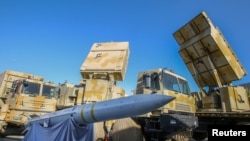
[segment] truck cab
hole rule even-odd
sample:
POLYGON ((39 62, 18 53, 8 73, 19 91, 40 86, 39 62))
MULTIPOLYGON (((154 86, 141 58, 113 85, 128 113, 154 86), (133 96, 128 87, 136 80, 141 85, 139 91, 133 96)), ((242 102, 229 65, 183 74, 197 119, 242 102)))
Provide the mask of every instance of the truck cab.
POLYGON ((164 69, 153 69, 155 70, 144 71, 139 73, 139 75, 137 85, 136 94, 142 94, 140 93, 147 94, 158 93, 175 97, 175 100, 166 105, 159 110, 162 113, 177 113, 175 112, 181 113, 185 113, 194 114, 195 110, 195 100, 193 96, 191 94, 189 86, 185 78, 182 77, 176 74, 172 71, 171 71, 164 69))
POLYGON ((181 132, 186 135, 181 137, 187 137, 190 135, 190 131, 198 126, 198 118, 194 115, 196 110, 194 97, 191 95, 188 83, 187 83, 186 79, 176 74, 172 71, 165 69, 159 68, 155 69, 139 72, 135 94, 161 94, 175 97, 175 99, 162 107, 143 115, 138 116, 138 120, 142 127, 146 140, 151 140, 155 139, 164 140, 169 139, 175 137, 181 132))
POLYGON ((1 103, 0 108, 1 106, 0 115, 0 133, 4 136, 10 134, 20 134, 23 129, 23 125, 26 120, 35 116, 38 116, 50 112, 56 111, 56 98, 57 94, 55 90, 56 85, 50 82, 44 82, 43 77, 33 76, 29 74, 9 70, 1 74, 1 103))

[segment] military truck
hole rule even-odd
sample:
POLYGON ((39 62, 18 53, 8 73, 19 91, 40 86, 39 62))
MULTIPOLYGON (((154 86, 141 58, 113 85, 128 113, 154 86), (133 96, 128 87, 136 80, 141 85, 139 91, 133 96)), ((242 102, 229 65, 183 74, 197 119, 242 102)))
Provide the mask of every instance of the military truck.
POLYGON ((26 120, 35 116, 38 116, 45 113, 52 112, 56 110, 56 98, 55 91, 56 86, 52 83, 48 82, 44 82, 44 78, 43 77, 27 73, 19 72, 11 70, 7 70, 0 74, 0 135, 5 136, 11 134, 19 134, 23 131, 24 127, 23 125, 26 120))
POLYGON ((196 102, 197 110, 195 114, 198 118, 199 122, 199 126, 196 130, 195 134, 195 138, 202 139, 206 137, 207 131, 208 124, 217 125, 223 125, 250 124, 250 110, 248 97, 246 89, 242 86, 234 86, 232 82, 239 80, 248 73, 245 70, 234 52, 222 34, 218 27, 214 26, 211 20, 208 16, 206 12, 201 12, 182 27, 176 31, 173 35, 180 47, 179 50, 179 54, 193 77, 200 90, 199 92, 193 92, 196 98, 196 102))
POLYGON ((146 141, 164 141, 168 139, 182 140, 186 140, 192 138, 192 130, 198 126, 198 119, 195 115, 196 108, 195 103, 195 98, 191 94, 189 86, 187 80, 179 75, 175 74, 173 70, 168 70, 165 68, 159 68, 155 69, 149 70, 139 72, 137 80, 137 84, 135 94, 152 94, 156 93, 175 97, 175 100, 167 104, 162 107, 144 115, 137 116, 137 119, 141 127, 144 137, 146 141))
MULTIPOLYGON (((80 68, 80 72, 82 76, 80 83, 76 85, 68 83, 67 82, 59 85, 56 90, 58 95, 57 104, 57 109, 62 109, 76 105, 80 105, 95 102, 121 97, 125 96, 125 90, 122 88, 116 85, 117 81, 122 81, 124 80, 128 62, 129 52, 129 42, 103 42, 101 43, 94 43, 91 48, 87 56, 83 62, 80 68)), ((96 138, 106 138, 107 141, 111 132, 115 121, 107 121, 103 123, 95 123, 95 129, 101 131, 95 131, 96 138), (105 132, 105 135, 101 134, 105 132)))
MULTIPOLYGON (((94 135, 106 141, 111 140, 111 138, 122 140, 120 137, 128 134, 132 135, 123 139, 126 140, 136 140, 143 137, 146 140, 158 139, 159 141, 172 138, 173 136, 178 135, 183 138, 191 137, 192 130, 198 126, 197 117, 193 116, 196 110, 194 97, 191 94, 187 81, 182 77, 168 70, 159 68, 159 69, 144 71, 139 73, 137 85, 136 94, 149 94, 156 93, 168 95, 176 97, 176 99, 163 107, 145 115, 140 115, 139 117, 135 117, 123 119, 118 119, 115 121, 105 121, 103 130, 103 124, 96 126, 94 135), (96 129, 105 133, 105 137, 97 135, 96 129)), ((116 85, 116 81, 122 81, 125 76, 126 69, 128 62, 129 51, 128 42, 106 42, 104 43, 94 43, 88 55, 84 61, 80 69, 83 79, 81 80, 79 85, 70 84, 66 82, 58 86, 58 98, 57 105, 58 109, 66 108, 75 105, 85 104, 91 102, 95 102, 125 96, 125 90, 116 85)))

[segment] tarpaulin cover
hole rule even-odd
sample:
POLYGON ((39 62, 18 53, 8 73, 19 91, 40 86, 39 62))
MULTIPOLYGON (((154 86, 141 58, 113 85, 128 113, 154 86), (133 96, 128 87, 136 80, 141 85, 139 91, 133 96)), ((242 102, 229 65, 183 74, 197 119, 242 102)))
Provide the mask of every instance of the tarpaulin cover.
POLYGON ((46 128, 41 125, 37 123, 32 124, 29 128, 23 139, 23 141, 93 141, 94 139, 94 133, 93 128, 94 130, 93 124, 89 124, 85 126, 81 126, 75 123, 75 122, 72 118, 68 118, 68 119, 57 124, 46 128))

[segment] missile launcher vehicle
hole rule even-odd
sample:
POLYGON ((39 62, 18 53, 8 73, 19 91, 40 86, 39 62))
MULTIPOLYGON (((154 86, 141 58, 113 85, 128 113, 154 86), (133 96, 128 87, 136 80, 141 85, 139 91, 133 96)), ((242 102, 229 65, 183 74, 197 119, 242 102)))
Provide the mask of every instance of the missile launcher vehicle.
POLYGON ((173 35, 180 47, 179 50, 179 54, 194 79, 200 90, 199 92, 193 92, 193 94, 196 98, 196 103, 197 109, 195 113, 199 120, 199 126, 196 130, 196 139, 204 139, 207 134, 207 127, 209 124, 214 125, 225 125, 250 124, 250 111, 248 94, 246 88, 242 86, 234 86, 232 82, 239 80, 244 77, 247 73, 243 66, 219 29, 219 28, 214 25, 206 12, 201 12, 173 34, 173 35))
MULTIPOLYGON (((57 105, 57 109, 64 109, 73 106, 98 102, 118 98, 125 96, 125 91, 123 88, 116 85, 117 81, 122 81, 124 80, 128 63, 129 53, 129 42, 104 42, 102 43, 94 43, 91 48, 87 56, 84 60, 80 68, 80 71, 82 78, 79 84, 77 85, 66 83, 64 83, 57 87, 58 96, 57 105)), ((106 138, 108 138, 109 134, 114 124, 115 120, 110 120, 102 122, 104 125, 101 124, 98 128, 103 128, 106 138)))
POLYGON ((149 95, 147 94, 161 93, 159 94, 175 97, 175 99, 167 104, 146 114, 141 115, 137 117, 140 124, 142 128, 144 137, 146 141, 153 141, 151 140, 164 141, 170 139, 181 140, 185 140, 192 138, 192 130, 198 127, 198 119, 195 115, 196 108, 195 103, 195 98, 191 94, 190 89, 188 83, 186 79, 176 74, 171 70, 160 68, 156 68, 158 69, 147 70, 139 72, 138 76, 136 89, 135 91, 135 95, 142 94, 149 95))
MULTIPOLYGON (((186 80, 176 74, 165 69, 157 69, 139 72, 136 93, 136 95, 144 95, 159 94, 163 96, 168 96, 176 98, 168 104, 167 103, 155 110, 152 110, 148 113, 142 114, 138 116, 133 116, 132 119, 136 123, 126 128, 133 129, 139 125, 143 131, 140 136, 144 136, 146 140, 156 139, 161 140, 169 139, 181 132, 183 134, 189 137, 190 130, 197 127, 198 125, 197 117, 193 116, 196 110, 194 97, 191 96, 190 90, 186 80)), ((84 61, 80 69, 83 78, 79 85, 71 85, 66 83, 59 86, 59 96, 57 105, 62 109, 67 108, 73 105, 77 105, 88 104, 117 98, 125 96, 125 91, 120 87, 116 86, 116 81, 121 81, 124 79, 128 60, 129 51, 128 42, 108 42, 104 43, 94 43, 88 55, 84 61)), ((125 122, 117 118, 120 121, 117 123, 113 120, 104 121, 104 126, 99 127, 99 129, 104 127, 105 137, 106 141, 111 140, 112 136, 109 135, 114 134, 117 138, 119 138, 120 131, 113 130, 113 127, 124 126, 125 122)), ((120 127, 119 130, 124 130, 128 134, 132 134, 133 130, 124 129, 120 127)), ((153 103, 153 99, 150 103, 145 103, 145 106, 149 105, 153 103)), ((130 111, 132 112, 137 108, 136 107, 130 111)), ((137 137, 131 138, 129 139, 133 140, 137 137)))
POLYGON ((44 78, 42 77, 27 73, 19 72, 11 70, 7 70, 0 74, 0 131, 0 135, 5 136, 11 134, 20 134, 23 129, 24 123, 29 119, 35 116, 39 116, 43 114, 56 111, 56 92, 55 94, 56 85, 52 83, 48 82, 44 82, 44 78))

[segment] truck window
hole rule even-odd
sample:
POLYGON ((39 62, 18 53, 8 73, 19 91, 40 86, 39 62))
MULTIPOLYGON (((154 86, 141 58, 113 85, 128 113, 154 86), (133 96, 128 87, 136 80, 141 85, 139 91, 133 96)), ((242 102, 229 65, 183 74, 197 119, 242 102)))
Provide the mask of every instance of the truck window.
POLYGON ((51 97, 55 97, 55 89, 57 89, 53 86, 47 85, 43 85, 42 96, 51 97))
POLYGON ((176 77, 171 75, 167 73, 163 73, 163 85, 164 89, 168 90, 177 91, 175 92, 180 92, 180 90, 177 79, 176 77))
POLYGON ((22 91, 23 95, 24 94, 39 95, 40 87, 41 87, 39 83, 27 82, 27 80, 23 86, 22 91))
POLYGON ((167 73, 163 73, 163 85, 164 89, 169 90, 175 91, 180 93, 187 94, 187 95, 190 94, 190 91, 187 81, 186 81, 175 76, 171 75, 167 73))
POLYGON ((179 84, 181 92, 188 95, 190 94, 190 91, 187 81, 180 79, 178 79, 179 84))

